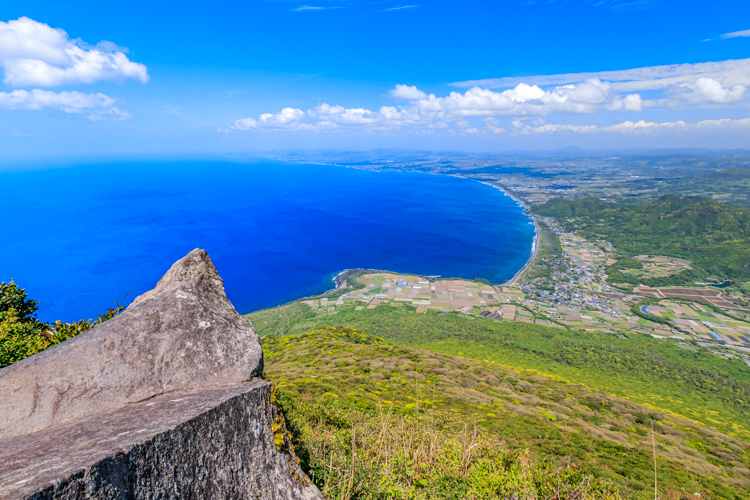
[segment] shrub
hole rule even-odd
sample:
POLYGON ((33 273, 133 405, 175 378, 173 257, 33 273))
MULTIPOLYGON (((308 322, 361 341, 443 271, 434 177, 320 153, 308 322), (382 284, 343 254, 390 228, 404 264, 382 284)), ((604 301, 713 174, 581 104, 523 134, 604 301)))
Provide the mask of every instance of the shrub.
POLYGON ((8 283, 0 282, 0 368, 7 366, 46 349, 110 319, 124 309, 118 304, 113 308, 109 308, 105 314, 98 316, 96 320, 89 319, 71 323, 63 323, 59 320, 51 324, 42 322, 37 319, 38 302, 28 298, 25 289, 20 289, 12 280, 8 283))
POLYGON ((39 321, 36 317, 36 312, 38 308, 38 302, 28 298, 25 289, 20 289, 12 280, 8 283, 0 282, 0 367, 4 367, 44 349, 51 345, 45 334, 48 328, 47 324, 39 321))

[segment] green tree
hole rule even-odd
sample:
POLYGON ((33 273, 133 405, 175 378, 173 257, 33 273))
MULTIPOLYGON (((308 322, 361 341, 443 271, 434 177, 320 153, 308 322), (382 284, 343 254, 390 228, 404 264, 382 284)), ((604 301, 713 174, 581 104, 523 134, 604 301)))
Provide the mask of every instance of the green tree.
POLYGON ((20 288, 12 280, 8 283, 0 282, 0 367, 4 367, 47 348, 52 345, 47 332, 49 325, 38 320, 36 314, 38 307, 38 301, 29 299, 25 290, 20 288))
POLYGON ((25 289, 20 289, 12 280, 8 283, 0 282, 0 368, 7 366, 75 336, 112 318, 124 309, 119 302, 115 307, 107 309, 106 313, 98 316, 96 320, 91 319, 68 323, 62 323, 59 319, 52 324, 39 321, 36 316, 38 302, 28 298, 25 289))

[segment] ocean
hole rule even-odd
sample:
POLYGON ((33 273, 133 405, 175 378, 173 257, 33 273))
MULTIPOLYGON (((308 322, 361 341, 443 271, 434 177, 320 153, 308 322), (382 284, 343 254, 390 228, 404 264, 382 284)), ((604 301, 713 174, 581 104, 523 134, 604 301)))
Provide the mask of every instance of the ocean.
POLYGON ((38 317, 44 321, 75 321, 96 316, 123 299, 126 306, 138 295, 152 288, 173 263, 195 247, 206 248, 223 279, 228 296, 240 314, 274 306, 333 288, 332 277, 347 268, 369 268, 447 277, 483 278, 496 283, 510 279, 530 258, 535 228, 521 206, 499 190, 473 180, 416 173, 376 172, 341 167, 264 161, 252 163, 208 162, 105 164, 0 173, 5 210, 0 258, 0 281, 13 280, 39 303, 38 317))

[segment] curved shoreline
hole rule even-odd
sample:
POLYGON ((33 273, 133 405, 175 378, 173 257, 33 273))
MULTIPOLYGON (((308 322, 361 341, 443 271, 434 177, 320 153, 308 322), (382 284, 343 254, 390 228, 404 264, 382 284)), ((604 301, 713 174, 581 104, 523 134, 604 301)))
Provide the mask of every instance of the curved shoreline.
POLYGON ((517 203, 526 210, 533 222, 535 230, 534 240, 532 244, 532 249, 531 254, 525 265, 508 281, 498 284, 501 286, 510 286, 516 283, 522 276, 536 258, 540 250, 541 244, 540 229, 536 217, 531 214, 530 207, 507 191, 507 190, 500 186, 489 182, 480 181, 481 183, 498 189, 517 203))
MULTIPOLYGON (((493 284, 493 286, 511 286, 519 280, 536 258, 540 250, 541 244, 540 231, 536 217, 531 215, 529 207, 502 187, 488 182, 477 181, 481 183, 497 189, 517 203, 527 211, 534 225, 535 231, 534 239, 532 243, 531 255, 525 264, 510 280, 501 283, 493 284)), ((361 270, 371 271, 375 271, 362 268, 355 268, 351 269, 344 269, 332 278, 335 287, 317 296, 325 295, 339 289, 349 275, 361 270)), ((303 300, 309 297, 307 297, 295 300, 303 300)), ((376 271, 377 272, 390 272, 388 271, 376 271)))

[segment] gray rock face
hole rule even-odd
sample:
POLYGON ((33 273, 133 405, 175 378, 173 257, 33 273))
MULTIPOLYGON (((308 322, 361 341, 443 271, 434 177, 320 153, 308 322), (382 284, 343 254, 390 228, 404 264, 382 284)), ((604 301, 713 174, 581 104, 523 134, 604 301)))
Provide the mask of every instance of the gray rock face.
POLYGON ((235 311, 225 294, 222 281, 205 250, 196 249, 174 264, 153 290, 141 295, 124 311, 112 319, 61 344, 0 370, 0 440, 23 435, 86 416, 175 391, 242 383, 261 375, 263 368, 262 348, 251 323, 235 311))
POLYGON ((0 499, 68 500, 103 499, 151 500, 160 499, 230 499, 234 500, 281 499, 324 500, 319 491, 300 470, 292 454, 277 451, 270 425, 276 419, 275 407, 269 403, 271 383, 258 381, 210 389, 171 393, 26 435, 0 441, 0 499))
POLYGON ((249 321, 237 313, 225 295, 222 281, 205 251, 197 249, 173 265, 153 290, 141 295, 120 315, 55 347, 0 370, 0 499, 71 500, 96 499, 151 500, 172 498, 199 499, 283 499, 324 500, 320 493, 299 468, 288 438, 282 432, 283 445, 277 450, 273 431, 284 427, 271 398, 271 383, 257 379, 264 369, 261 344, 249 321))

